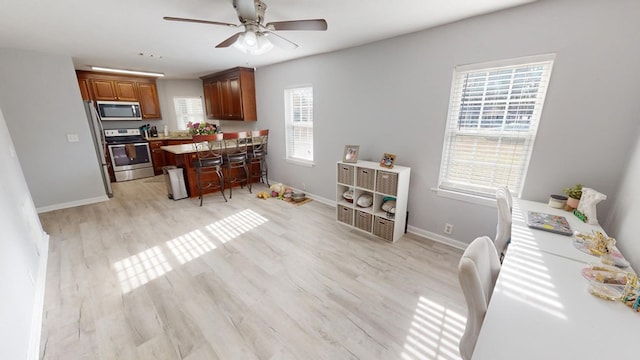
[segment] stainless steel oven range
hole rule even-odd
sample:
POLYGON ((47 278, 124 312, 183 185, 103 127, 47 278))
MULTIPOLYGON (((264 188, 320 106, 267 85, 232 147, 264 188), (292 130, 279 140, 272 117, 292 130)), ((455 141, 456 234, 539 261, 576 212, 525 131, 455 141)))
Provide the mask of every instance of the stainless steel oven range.
POLYGON ((117 182, 155 176, 154 173, 151 155, 148 143, 143 137, 139 129, 112 129, 108 130, 104 130, 105 137, 115 176, 117 182))

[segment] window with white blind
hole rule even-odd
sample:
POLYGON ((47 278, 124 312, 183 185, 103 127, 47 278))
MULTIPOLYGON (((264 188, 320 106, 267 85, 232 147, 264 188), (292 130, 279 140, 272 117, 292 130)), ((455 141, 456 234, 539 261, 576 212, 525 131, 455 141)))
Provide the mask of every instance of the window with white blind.
POLYGON ((187 130, 186 124, 189 122, 198 123, 205 121, 202 100, 200 97, 174 97, 173 99, 176 116, 177 126, 178 130, 187 130))
POLYGON ((313 87, 300 87, 300 88, 285 89, 285 112, 286 134, 286 159, 310 163, 314 161, 313 142, 313 87))
POLYGON ((480 64, 455 67, 454 72, 439 180, 439 190, 443 190, 489 198, 495 198, 496 188, 506 186, 519 197, 523 186, 539 123, 555 55, 544 55, 480 64))

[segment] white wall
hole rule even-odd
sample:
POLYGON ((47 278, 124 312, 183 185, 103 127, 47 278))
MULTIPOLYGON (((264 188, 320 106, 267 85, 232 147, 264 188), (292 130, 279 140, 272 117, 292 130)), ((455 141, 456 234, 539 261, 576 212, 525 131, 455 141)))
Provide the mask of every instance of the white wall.
POLYGON ((330 199, 335 197, 335 162, 342 158, 344 144, 360 144, 360 159, 377 161, 384 152, 397 154, 397 164, 412 167, 409 207, 409 228, 421 234, 443 238, 444 223, 453 223, 454 229, 450 239, 466 243, 481 235, 495 236, 496 208, 440 197, 430 190, 437 185, 453 67, 457 65, 546 53, 557 54, 536 144, 522 198, 547 202, 549 194, 561 193, 562 188, 580 182, 607 194, 610 198, 597 207, 603 219, 615 200, 617 184, 622 175, 629 150, 635 141, 636 115, 639 111, 640 75, 636 69, 640 59, 640 44, 636 38, 639 31, 640 2, 628 0, 608 1, 557 0, 540 2, 364 46, 261 68, 256 71, 259 126, 270 128, 270 177, 299 188, 304 183, 308 192, 330 199), (283 91, 287 87, 307 84, 314 86, 314 121, 316 166, 310 168, 285 163, 283 91))
POLYGON ((70 57, 10 49, 0 49, 0 106, 3 110, 9 130, 14 142, 31 195, 36 206, 40 210, 77 205, 106 200, 106 196, 88 122, 83 105, 75 75, 75 71, 70 57), (65 135, 70 133, 78 134, 80 141, 76 143, 68 143, 65 135))
POLYGON ((625 161, 625 165, 628 167, 625 175, 622 180, 615 198, 616 200, 611 212, 610 217, 609 235, 615 237, 618 245, 625 256, 636 270, 640 269, 640 240, 637 238, 640 233, 640 223, 638 220, 638 214, 640 214, 640 188, 638 185, 640 182, 640 136, 638 136, 632 155, 629 161, 625 161))
POLYGON ((0 109, 0 166, 2 173, 0 180, 0 223, 1 233, 0 254, 0 359, 37 359, 39 347, 46 269, 46 262, 48 251, 48 236, 43 231, 26 183, 4 118, 0 109))

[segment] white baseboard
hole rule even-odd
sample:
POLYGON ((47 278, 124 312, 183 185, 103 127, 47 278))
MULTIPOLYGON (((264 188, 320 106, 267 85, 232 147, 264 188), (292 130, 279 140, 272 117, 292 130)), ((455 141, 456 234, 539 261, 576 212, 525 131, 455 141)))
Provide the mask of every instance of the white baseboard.
POLYGON ((36 209, 38 213, 42 213, 57 210, 74 207, 91 204, 110 200, 106 193, 105 195, 97 197, 84 199, 65 203, 58 204, 42 207, 36 209))
POLYGON ((46 232, 43 231, 42 246, 40 250, 40 257, 38 265, 38 269, 37 280, 35 284, 35 293, 34 304, 32 313, 31 332, 29 341, 28 360, 35 360, 39 359, 40 346, 42 329, 42 323, 44 308, 44 302, 46 283, 47 266, 48 262, 49 236, 46 232))
MULTIPOLYGON (((451 238, 409 225, 407 227, 407 232, 411 233, 415 235, 435 241, 458 249, 465 250, 469 243, 462 242, 458 240, 451 238)), ((336 207, 336 201, 328 199, 311 194, 307 193, 307 196, 313 199, 331 206, 336 207)), ((295 191, 303 191, 297 189, 295 191)))
POLYGON ((407 227, 407 231, 413 234, 435 241, 458 249, 465 250, 468 244, 452 238, 447 237, 425 230, 410 225, 407 227))

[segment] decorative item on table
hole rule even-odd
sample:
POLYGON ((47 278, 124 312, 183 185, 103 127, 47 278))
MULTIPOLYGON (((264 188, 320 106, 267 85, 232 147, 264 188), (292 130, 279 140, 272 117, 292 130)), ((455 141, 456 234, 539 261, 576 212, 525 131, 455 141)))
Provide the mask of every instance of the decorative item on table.
POLYGON ((358 197, 356 201, 357 206, 364 208, 372 207, 373 199, 372 195, 368 194, 363 194, 359 196, 358 197))
POLYGON ((343 192, 342 196, 347 202, 352 203, 353 203, 354 191, 353 189, 349 189, 344 192, 343 192))
POLYGON ((345 145, 343 157, 343 162, 350 163, 357 163, 358 159, 359 145, 345 145))
POLYGON ((207 122, 198 123, 188 122, 187 125, 188 130, 191 135, 209 135, 216 134, 217 132, 217 127, 215 124, 205 123, 207 122))
POLYGON ((611 266, 600 264, 590 264, 590 266, 582 270, 582 274, 589 282, 588 291, 593 295, 608 300, 623 300, 624 296, 636 288, 637 282, 637 276, 632 272, 623 271, 611 266))
POLYGON ((532 228, 556 233, 564 235, 569 236, 573 235, 573 231, 570 226, 567 220, 564 216, 555 215, 551 214, 532 211, 527 211, 527 225, 532 228))
POLYGON ((636 312, 640 312, 640 285, 638 281, 638 277, 634 273, 634 277, 627 278, 627 283, 625 287, 624 294, 620 300, 626 305, 632 308, 632 310, 636 312))
POLYGON ((601 238, 607 236, 601 233, 598 235, 596 231, 592 234, 588 234, 576 232, 573 243, 575 248, 587 254, 601 257, 601 261, 606 264, 613 265, 619 268, 627 268, 631 265, 624 257, 622 254, 615 246, 609 245, 611 248, 607 254, 605 250, 602 250, 606 248, 606 241, 601 238), (599 242, 605 245, 594 245, 595 242, 599 242))
POLYGON ((381 209, 382 210, 386 212, 386 217, 392 220, 395 216, 396 204, 396 199, 392 197, 384 197, 382 202, 381 209))
POLYGON ((550 195, 550 199, 549 200, 548 205, 553 208, 563 209, 566 205, 567 199, 567 197, 562 195, 550 195))
POLYGON ((396 157, 397 156, 392 154, 386 153, 384 153, 382 158, 380 162, 380 166, 391 169, 392 168, 393 168, 396 157))
POLYGON ((578 205, 577 210, 584 215, 586 219, 586 223, 591 224, 598 224, 596 213, 596 206, 600 201, 606 200, 607 196, 591 188, 583 187, 582 192, 581 198, 578 205))
POLYGON ((565 210, 570 211, 574 209, 578 208, 579 202, 582 195, 582 191, 583 185, 581 184, 577 184, 572 187, 563 189, 563 191, 568 197, 565 208, 565 210))

